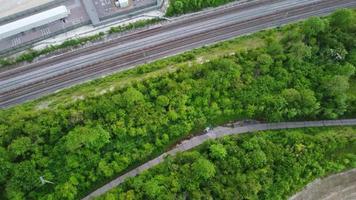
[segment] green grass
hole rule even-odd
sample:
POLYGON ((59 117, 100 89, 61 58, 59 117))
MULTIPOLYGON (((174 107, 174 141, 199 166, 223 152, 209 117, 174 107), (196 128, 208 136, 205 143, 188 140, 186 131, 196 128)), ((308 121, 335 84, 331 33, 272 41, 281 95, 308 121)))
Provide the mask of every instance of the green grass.
MULTIPOLYGON (((10 199, 38 199, 42 197, 53 199, 75 199, 81 194, 150 158, 158 153, 166 151, 173 142, 186 138, 207 126, 227 123, 231 120, 253 119, 265 121, 279 121, 317 119, 321 118, 326 119, 342 117, 351 102, 347 102, 348 82, 354 68, 346 63, 352 56, 343 61, 338 60, 328 54, 329 45, 346 46, 343 52, 351 54, 352 32, 341 29, 335 24, 317 35, 312 37, 299 28, 309 24, 302 22, 279 29, 269 30, 195 50, 169 58, 161 60, 68 89, 32 102, 9 109, 0 111, 0 151, 2 167, 0 167, 0 192, 10 199), (58 184, 41 187, 38 182, 39 173, 58 184), (319 43, 313 42, 316 37, 322 35, 319 43), (23 171, 27 172, 25 177, 23 171)), ((328 23, 327 19, 318 19, 319 24, 328 23)), ((349 10, 340 12, 348 14, 349 10)))
POLYGON ((168 73, 173 73, 178 69, 192 63, 199 63, 214 59, 237 52, 263 47, 264 43, 264 40, 260 38, 260 33, 249 36, 245 36, 197 49, 175 56, 152 62, 152 63, 140 65, 136 68, 125 71, 119 72, 109 76, 71 87, 27 103, 23 104, 23 109, 30 110, 41 108, 42 109, 50 109, 55 108, 58 106, 69 105, 85 98, 103 95, 104 90, 108 92, 113 89, 117 89, 126 87, 131 84, 138 81, 140 82, 147 79, 161 76, 168 73), (180 58, 186 56, 194 55, 194 58, 186 60, 180 58))
POLYGON ((44 49, 38 50, 29 49, 27 52, 23 53, 18 56, 14 57, 6 57, 0 58, 0 68, 10 67, 13 65, 18 64, 24 62, 32 62, 36 58, 40 56, 45 55, 61 50, 69 48, 77 47, 82 46, 90 42, 97 42, 103 39, 107 35, 115 34, 124 32, 145 27, 149 25, 157 24, 163 20, 155 18, 153 19, 143 20, 139 20, 135 22, 120 26, 115 26, 110 28, 110 30, 105 33, 103 32, 89 36, 82 37, 75 39, 69 39, 58 45, 50 45, 44 49))
POLYGON ((166 13, 166 16, 171 16, 182 15, 182 14, 195 12, 211 7, 216 7, 235 1, 239 1, 237 0, 170 0, 169 2, 169 6, 166 13))

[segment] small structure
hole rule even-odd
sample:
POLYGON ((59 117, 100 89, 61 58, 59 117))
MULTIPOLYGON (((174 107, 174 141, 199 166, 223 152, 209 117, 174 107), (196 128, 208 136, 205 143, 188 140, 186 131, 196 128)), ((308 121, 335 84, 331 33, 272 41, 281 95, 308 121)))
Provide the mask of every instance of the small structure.
POLYGON ((115 5, 120 8, 124 8, 129 6, 129 0, 115 0, 115 5))
POLYGON ((204 130, 205 133, 209 133, 211 129, 211 127, 206 127, 204 130))
POLYGON ((45 185, 46 183, 53 184, 54 184, 54 183, 43 178, 43 176, 40 176, 40 180, 42 185, 45 185))
POLYGON ((49 10, 29 16, 7 24, 0 26, 0 40, 23 32, 28 31, 34 28, 42 26, 50 23, 64 18, 67 17, 70 13, 65 6, 60 6, 49 10))

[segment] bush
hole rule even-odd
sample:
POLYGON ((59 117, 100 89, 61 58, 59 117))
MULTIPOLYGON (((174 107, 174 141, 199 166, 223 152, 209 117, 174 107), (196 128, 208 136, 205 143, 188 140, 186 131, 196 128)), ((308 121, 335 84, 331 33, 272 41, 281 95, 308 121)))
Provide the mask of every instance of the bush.
POLYGON ((140 20, 133 23, 129 23, 128 25, 112 27, 110 29, 108 32, 110 34, 116 33, 120 33, 122 32, 131 30, 144 27, 150 25, 155 24, 161 21, 161 19, 157 18, 153 18, 155 19, 140 20))
POLYGON ((336 128, 334 129, 319 129, 276 131, 268 131, 251 135, 225 137, 217 141, 207 141, 192 151, 179 154, 173 158, 169 158, 162 163, 136 177, 131 178, 119 186, 97 199, 123 199, 127 199, 128 194, 136 199, 286 199, 293 194, 315 179, 321 177, 347 169, 356 167, 355 141, 356 128, 336 128), (215 159, 215 156, 210 154, 212 149, 218 146, 227 150, 227 159, 215 159), (148 190, 142 189, 153 184, 161 187, 159 193, 152 189, 148 190), (194 178, 198 176, 204 178, 194 178))
POLYGON ((187 13, 199 11, 205 8, 210 7, 215 7, 231 2, 236 1, 234 0, 170 0, 166 15, 169 16, 179 15, 187 13))
MULTIPOLYGON (((354 68, 352 64, 353 55, 339 58, 335 53, 348 55, 354 48, 347 43, 354 39, 352 30, 330 26, 319 34, 305 35, 298 24, 277 33, 282 40, 272 39, 278 37, 270 37, 264 46, 226 56, 201 64, 194 62, 179 67, 176 72, 160 74, 154 77, 132 82, 127 86, 108 93, 46 110, 27 110, 22 106, 0 111, 0 153, 1 157, 0 176, 0 189, 5 198, 13 199, 22 194, 27 199, 49 198, 54 199, 77 198, 100 183, 107 181, 109 176, 122 173, 128 168, 136 165, 167 149, 171 144, 207 126, 239 119, 254 119, 268 121, 301 120, 321 118, 341 118, 351 106, 348 89, 354 68), (51 185, 39 186, 39 175, 57 184, 51 185)), ((263 150, 253 154, 258 160, 258 166, 264 166, 268 160, 263 150)), ((146 65, 145 70, 160 68, 164 65, 175 63, 164 61, 146 65)), ((178 57, 178 60, 189 60, 195 57, 188 53, 178 57)), ((213 177, 211 167, 207 167, 207 177, 213 177)), ((241 165, 248 165, 251 160, 245 160, 241 165)), ((261 38, 266 32, 254 36, 261 38)), ((159 183, 155 189, 161 192, 159 183)), ((251 188, 257 192, 260 188, 251 188)), ((242 182, 247 177, 240 177, 242 182)), ((254 144, 246 144, 246 147, 254 144)))

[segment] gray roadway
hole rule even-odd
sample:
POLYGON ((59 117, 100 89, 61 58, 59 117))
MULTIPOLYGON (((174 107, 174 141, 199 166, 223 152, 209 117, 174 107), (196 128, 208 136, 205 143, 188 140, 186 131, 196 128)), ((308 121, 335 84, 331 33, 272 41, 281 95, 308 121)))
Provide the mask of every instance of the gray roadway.
POLYGON ((311 183, 306 186, 303 190, 293 196, 288 200, 356 200, 356 168, 348 171, 332 175, 321 179, 317 179, 311 183))
MULTIPOLYGON (((145 48, 154 45, 160 44, 171 41, 178 38, 189 36, 229 24, 254 18, 268 14, 275 13, 285 9, 310 4, 321 0, 285 0, 281 2, 273 3, 268 5, 238 12, 195 24, 190 25, 170 31, 166 31, 153 36, 138 40, 120 44, 120 45, 97 52, 78 57, 74 59, 35 70, 10 78, 2 78, 0 81, 0 92, 4 92, 39 81, 43 81, 51 77, 83 67, 89 64, 95 63, 136 50, 145 48)), ((323 11, 327 14, 330 10, 323 11)), ((350 4, 356 5, 356 1, 350 4)))
POLYGON ((99 196, 105 193, 111 189, 123 183, 126 178, 133 177, 154 166, 164 161, 164 158, 168 156, 173 156, 179 152, 183 152, 191 149, 201 144, 210 139, 214 139, 219 138, 230 135, 235 135, 243 133, 252 133, 258 131, 271 130, 290 129, 297 128, 318 127, 341 126, 356 126, 356 119, 343 119, 341 120, 331 120, 315 121, 293 122, 268 123, 248 125, 244 126, 240 126, 236 124, 232 127, 227 127, 221 126, 217 127, 202 135, 197 136, 192 138, 188 140, 183 141, 171 150, 161 155, 154 159, 149 161, 117 178, 103 186, 86 196, 83 200, 88 200, 95 197, 99 196))

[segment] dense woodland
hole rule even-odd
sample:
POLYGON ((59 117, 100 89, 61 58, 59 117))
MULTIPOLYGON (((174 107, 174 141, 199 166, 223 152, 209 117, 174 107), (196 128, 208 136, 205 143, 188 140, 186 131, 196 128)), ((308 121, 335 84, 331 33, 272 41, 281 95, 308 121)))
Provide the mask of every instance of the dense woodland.
POLYGON ((126 170, 162 152, 173 143, 210 125, 225 123, 231 120, 246 119, 254 119, 268 121, 319 119, 332 119, 345 116, 355 116, 355 99, 350 99, 349 85, 354 76, 356 61, 355 12, 350 10, 340 10, 327 19, 312 18, 305 22, 260 34, 266 45, 259 48, 227 55, 225 57, 200 64, 196 62, 194 54, 185 54, 178 58, 192 61, 174 72, 145 80, 134 82, 129 87, 125 87, 100 96, 89 98, 47 110, 26 110, 21 106, 0 112, 0 195, 0 199, 75 199, 126 170), (39 176, 55 183, 41 185, 39 176))
POLYGON ((169 16, 179 15, 187 13, 199 11, 205 8, 212 7, 216 7, 230 2, 237 1, 235 0, 170 0, 169 2, 169 6, 167 10, 166 15, 169 16))
POLYGON ((208 141, 192 151, 182 153, 173 158, 169 157, 164 162, 136 177, 128 179, 126 182, 97 199, 104 200, 131 200, 135 199, 154 200, 161 200, 174 199, 178 200, 189 199, 224 199, 229 200, 256 199, 273 200, 286 199, 316 178, 347 169, 356 167, 356 128, 336 128, 334 129, 311 129, 261 132, 253 135, 235 136, 226 137, 217 141, 208 141))

